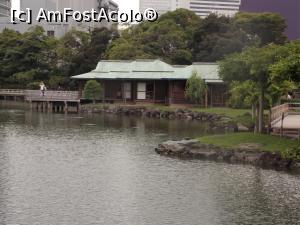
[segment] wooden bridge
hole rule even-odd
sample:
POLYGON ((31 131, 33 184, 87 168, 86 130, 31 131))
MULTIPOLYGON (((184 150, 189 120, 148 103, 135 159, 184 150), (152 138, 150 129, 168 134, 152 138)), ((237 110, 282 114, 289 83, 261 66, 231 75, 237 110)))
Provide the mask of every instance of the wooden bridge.
POLYGON ((300 103, 287 103, 277 106, 273 107, 270 111, 270 114, 269 119, 270 117, 269 125, 271 132, 272 135, 277 135, 281 137, 289 137, 296 138, 300 140, 300 103))
POLYGON ((73 111, 80 112, 80 96, 78 91, 46 91, 44 95, 38 90, 27 90, 5 89, 0 89, 0 97, 4 100, 15 100, 20 99, 26 102, 29 102, 32 109, 36 109, 37 111, 46 112, 63 112, 68 113, 69 111, 73 111))

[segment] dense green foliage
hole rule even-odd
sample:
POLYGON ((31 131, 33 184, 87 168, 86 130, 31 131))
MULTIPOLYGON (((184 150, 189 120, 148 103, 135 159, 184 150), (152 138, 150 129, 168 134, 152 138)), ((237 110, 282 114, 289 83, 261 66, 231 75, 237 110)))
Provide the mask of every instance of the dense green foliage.
POLYGON ((0 82, 8 85, 12 84, 16 86, 30 86, 32 82, 36 81, 47 80, 53 74, 54 68, 57 62, 57 56, 55 51, 55 47, 57 44, 56 40, 48 37, 44 33, 42 28, 38 27, 34 27, 29 31, 23 34, 18 33, 10 30, 4 30, 0 35, 0 82))
POLYGON ((117 37, 116 31, 104 28, 96 29, 89 33, 73 30, 67 33, 63 38, 59 39, 46 36, 42 27, 32 27, 29 31, 22 34, 11 30, 5 29, 0 35, 0 87, 13 88, 38 88, 39 81, 45 81, 48 87, 53 88, 62 87, 69 88, 73 86, 68 77, 87 72, 95 68, 98 61, 103 58, 107 45, 112 39, 117 37))
POLYGON ((99 83, 95 80, 91 80, 87 81, 84 87, 83 94, 84 98, 86 99, 93 100, 94 104, 96 100, 98 100, 102 99, 102 87, 100 83, 99 83))
POLYGON ((220 74, 223 80, 231 84, 231 99, 236 104, 244 104, 246 99, 255 107, 258 103, 257 123, 259 132, 263 132, 263 112, 265 108, 273 105, 278 102, 280 97, 290 91, 297 87, 297 82, 299 82, 299 69, 300 63, 299 58, 300 42, 292 42, 281 46, 272 44, 264 47, 254 47, 248 48, 242 52, 229 55, 225 59, 220 62, 220 74), (240 103, 236 99, 237 94, 245 98, 243 100, 239 99, 240 103), (289 62, 285 60, 289 58, 289 62))
POLYGON ((253 81, 249 80, 244 81, 246 82, 234 81, 230 84, 230 88, 229 92, 230 94, 229 105, 234 108, 250 108, 254 103, 255 105, 258 101, 258 90, 256 85, 253 81))
POLYGON ((300 162, 300 146, 296 146, 294 147, 288 148, 283 151, 282 153, 283 157, 284 157, 288 159, 294 159, 300 162))
POLYGON ((280 44, 284 42, 285 38, 283 34, 285 27, 285 22, 283 18, 276 14, 268 13, 257 14, 245 13, 239 13, 233 18, 218 16, 212 14, 202 20, 192 12, 184 9, 178 9, 178 10, 164 14, 154 23, 145 22, 135 26, 131 27, 123 32, 120 38, 112 42, 109 47, 106 54, 109 59, 125 59, 148 58, 160 58, 167 62, 174 64, 188 64, 194 61, 211 62, 222 59, 225 55, 236 52, 241 52, 246 46, 263 46, 272 43, 280 44))
POLYGON ((186 89, 185 95, 187 99, 188 99, 192 102, 198 104, 203 104, 203 101, 206 90, 206 85, 204 80, 195 72, 193 72, 190 78, 187 80, 186 89))

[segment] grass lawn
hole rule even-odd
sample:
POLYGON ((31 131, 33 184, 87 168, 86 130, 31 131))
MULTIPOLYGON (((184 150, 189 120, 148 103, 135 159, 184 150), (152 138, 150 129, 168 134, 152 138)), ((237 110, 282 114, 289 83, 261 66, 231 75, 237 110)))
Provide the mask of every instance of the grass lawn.
POLYGON ((237 118, 245 115, 245 113, 251 113, 251 109, 236 109, 224 107, 224 108, 219 107, 218 109, 217 107, 211 108, 197 107, 189 105, 172 105, 170 106, 155 104, 147 106, 150 108, 156 109, 164 111, 175 109, 184 108, 182 109, 186 108, 196 112, 205 112, 214 114, 223 115, 227 117, 233 118, 237 118))
POLYGON ((199 140, 201 143, 208 144, 212 144, 221 147, 230 148, 234 148, 242 144, 257 144, 260 146, 260 150, 265 151, 277 152, 281 152, 287 149, 292 147, 296 147, 300 145, 300 142, 296 140, 292 140, 284 138, 281 138, 264 134, 242 133, 232 133, 230 134, 229 134, 209 136, 200 137, 199 140))
POLYGON ((226 116, 232 118, 236 118, 240 116, 242 116, 246 113, 251 113, 251 110, 249 109, 242 109, 224 108, 193 108, 193 110, 201 112, 204 112, 218 114, 226 116))

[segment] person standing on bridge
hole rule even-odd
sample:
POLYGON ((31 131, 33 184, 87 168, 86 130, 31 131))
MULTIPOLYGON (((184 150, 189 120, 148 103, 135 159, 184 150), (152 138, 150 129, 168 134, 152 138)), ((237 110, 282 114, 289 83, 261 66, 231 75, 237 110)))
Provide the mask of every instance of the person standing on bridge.
POLYGON ((45 92, 47 89, 44 83, 42 81, 40 84, 41 97, 42 95, 44 97, 45 96, 45 92))

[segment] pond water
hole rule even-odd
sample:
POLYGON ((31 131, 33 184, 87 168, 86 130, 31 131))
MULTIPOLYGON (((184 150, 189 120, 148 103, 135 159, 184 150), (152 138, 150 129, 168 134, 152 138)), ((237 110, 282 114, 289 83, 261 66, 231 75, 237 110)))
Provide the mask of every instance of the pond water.
POLYGON ((182 160, 159 156, 153 149, 162 141, 187 137, 196 137, 210 132, 207 126, 194 122, 143 119, 138 118, 94 115, 83 115, 39 114, 24 110, 7 109, 1 108, 0 113, 0 224, 8 225, 175 225, 254 224, 300 224, 300 180, 299 176, 246 166, 190 160, 182 160))

